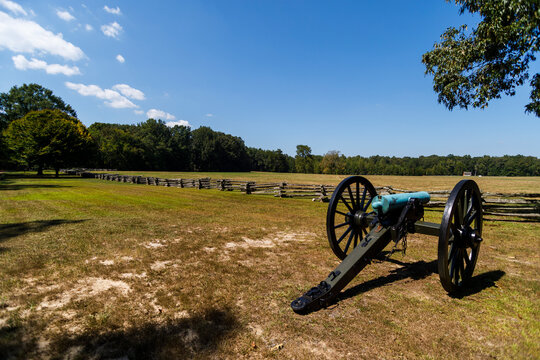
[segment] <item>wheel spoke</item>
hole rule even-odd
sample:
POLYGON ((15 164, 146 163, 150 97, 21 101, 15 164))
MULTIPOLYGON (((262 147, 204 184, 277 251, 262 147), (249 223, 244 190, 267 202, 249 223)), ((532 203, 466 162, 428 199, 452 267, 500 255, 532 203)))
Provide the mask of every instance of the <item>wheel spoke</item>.
POLYGON ((353 208, 356 208, 356 204, 353 196, 352 191, 349 185, 347 188, 349 195, 351 203, 353 208))
POLYGON ((354 240, 353 248, 354 247, 356 247, 358 243, 359 234, 357 233, 355 233, 354 240))
POLYGON ((350 225, 349 227, 341 236, 336 242, 338 244, 342 241, 345 236, 352 230, 352 228, 350 225))
POLYGON ((454 244, 452 244, 448 258, 450 260, 451 258, 452 260, 455 255, 455 251, 457 250, 457 246, 454 244))
POLYGON ((362 199, 360 204, 360 208, 364 211, 367 209, 367 208, 368 207, 364 208, 364 204, 367 191, 367 190, 366 186, 363 191, 362 199))
POLYGON ((470 192, 469 190, 465 190, 463 198, 463 202, 462 207, 463 205, 462 214, 463 215, 462 219, 464 219, 466 213, 467 213, 469 198, 470 192))
MULTIPOLYGON (((464 263, 464 261, 463 256, 462 256, 458 259, 459 265, 459 266, 462 282, 465 278, 464 263)), ((461 249, 463 250, 461 251, 466 253, 465 249, 461 249)))
POLYGON ((465 222, 466 226, 470 226, 477 216, 478 215, 478 211, 475 210, 477 209, 472 208, 472 210, 468 217, 466 218, 465 222))
POLYGON ((372 196, 368 201, 363 209, 364 212, 367 211, 367 210, 371 203, 373 199, 372 196))
POLYGON ((361 203, 360 202, 359 190, 360 188, 360 183, 356 183, 356 201, 359 209, 363 208, 362 207, 361 203))
MULTIPOLYGON (((453 259, 454 275, 455 284, 458 285, 459 283, 459 264, 456 264, 456 263, 458 260, 459 256, 455 256, 453 259)), ((459 254, 460 251, 458 249, 457 253, 459 254)))
MULTIPOLYGON (((465 261, 467 267, 469 267, 471 264, 472 263, 470 257, 469 259, 469 255, 466 249, 465 249, 463 253, 463 257, 465 261)), ((471 249, 471 253, 472 255, 472 251, 471 249)))
POLYGON ((355 233, 353 230, 350 235, 347 242, 346 247, 345 245, 344 253, 347 253, 348 250, 352 240, 355 233))
POLYGON ((349 224, 349 222, 344 222, 344 223, 334 226, 334 229, 336 229, 349 224))
POLYGON ((363 231, 364 235, 367 235, 368 233, 366 229, 367 228, 362 228, 362 233, 363 231))
POLYGON ((345 213, 344 213, 340 211, 336 210, 335 211, 335 212, 344 216, 349 217, 353 215, 345 213))
POLYGON ((455 269, 455 258, 453 257, 449 257, 450 261, 450 270, 449 275, 450 279, 452 279, 454 275, 455 269))
POLYGON ((354 214, 354 211, 350 206, 343 196, 344 195, 340 195, 340 198, 352 214, 353 212, 354 214))
POLYGON ((457 230, 455 225, 454 223, 450 223, 449 225, 452 235, 452 236, 456 234, 457 234, 457 230))
POLYGON ((456 205, 456 210, 454 214, 454 222, 457 227, 461 227, 463 218, 461 199, 459 199, 456 205))

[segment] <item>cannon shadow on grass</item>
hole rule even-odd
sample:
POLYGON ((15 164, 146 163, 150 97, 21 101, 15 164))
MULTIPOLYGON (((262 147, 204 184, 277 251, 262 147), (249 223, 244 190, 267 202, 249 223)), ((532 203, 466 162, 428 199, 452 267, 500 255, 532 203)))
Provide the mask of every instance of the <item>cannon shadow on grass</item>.
POLYGON ((467 296, 473 295, 486 289, 492 287, 497 287, 496 282, 503 277, 506 273, 501 270, 495 270, 491 271, 485 272, 481 274, 473 276, 465 286, 458 292, 454 294, 450 294, 451 297, 461 299, 467 296))
POLYGON ((77 220, 55 219, 52 220, 40 220, 25 222, 16 223, 0 224, 0 242, 4 241, 11 238, 28 233, 45 231, 47 229, 51 227, 59 225, 66 224, 79 223, 87 220, 77 220))
POLYGON ((391 270, 390 274, 373 279, 357 285, 344 291, 337 296, 335 301, 331 304, 333 305, 340 301, 353 297, 378 287, 384 286, 403 279, 410 278, 414 280, 424 279, 434 273, 437 273, 437 261, 426 262, 422 260, 414 263, 406 263, 393 259, 384 259, 385 253, 384 251, 377 259, 401 265, 403 267, 391 270))
MULTIPOLYGON (((415 280, 423 279, 435 273, 438 273, 437 266, 437 260, 426 262, 422 260, 414 263, 405 263, 395 259, 385 259, 386 252, 382 252, 376 259, 389 262, 403 266, 400 268, 391 270, 389 275, 381 276, 357 285, 342 292, 336 298, 330 305, 334 305, 341 301, 358 295, 378 287, 384 286, 403 279, 409 278, 415 280)), ((449 294, 451 297, 460 299, 477 293, 487 288, 496 286, 496 282, 505 275, 505 272, 500 270, 493 270, 472 277, 462 290, 454 294, 449 294)))
POLYGON ((241 329, 240 323, 229 308, 222 309, 209 308, 188 317, 162 322, 146 322, 132 328, 103 331, 99 329, 89 330, 80 335, 51 339, 50 350, 53 355, 53 359, 62 358, 69 353, 70 349, 79 348, 78 355, 87 358, 110 359, 114 358, 145 359, 180 359, 213 357, 223 342, 232 337, 241 329))

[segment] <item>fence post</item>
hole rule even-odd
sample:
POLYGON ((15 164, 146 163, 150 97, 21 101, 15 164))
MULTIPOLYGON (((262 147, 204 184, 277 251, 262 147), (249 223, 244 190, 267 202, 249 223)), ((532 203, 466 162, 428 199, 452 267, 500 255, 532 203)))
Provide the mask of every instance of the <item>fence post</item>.
POLYGON ((320 187, 321 191, 321 195, 320 200, 322 202, 327 202, 328 200, 327 193, 325 185, 322 185, 321 183, 320 187))
POLYGON ((278 192, 279 197, 285 197, 286 193, 285 195, 285 189, 287 184, 286 182, 282 182, 281 184, 280 182, 279 189, 279 194, 278 192))

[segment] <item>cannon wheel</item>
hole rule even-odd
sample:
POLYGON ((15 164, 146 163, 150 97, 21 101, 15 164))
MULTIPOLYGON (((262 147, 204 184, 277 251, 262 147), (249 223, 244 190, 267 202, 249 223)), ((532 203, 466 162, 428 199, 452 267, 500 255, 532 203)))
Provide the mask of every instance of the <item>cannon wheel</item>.
POLYGON ((328 207, 327 216, 327 234, 330 246, 336 256, 340 259, 344 259, 360 242, 367 233, 369 224, 365 216, 368 212, 373 198, 377 195, 374 187, 368 180, 360 176, 352 176, 345 179, 338 185, 334 191, 328 207))
POLYGON ((476 183, 472 180, 462 180, 453 189, 446 204, 440 229, 438 248, 438 270, 441 283, 444 289, 451 294, 458 291, 472 276, 477 260, 481 241, 483 217, 481 193, 476 183))

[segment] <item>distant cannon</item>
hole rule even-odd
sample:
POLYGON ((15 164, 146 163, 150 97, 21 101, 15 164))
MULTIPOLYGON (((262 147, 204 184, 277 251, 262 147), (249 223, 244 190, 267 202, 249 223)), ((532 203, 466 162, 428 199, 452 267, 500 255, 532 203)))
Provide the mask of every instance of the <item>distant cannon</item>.
POLYGON ((424 214, 423 205, 429 202, 431 196, 426 192, 405 193, 380 196, 368 180, 360 176, 352 176, 343 180, 336 188, 329 203, 326 222, 328 240, 331 248, 336 256, 343 261, 326 279, 292 302, 291 307, 295 312, 304 314, 329 305, 342 289, 393 240, 396 244, 405 239, 408 233, 419 233, 439 237, 438 248, 438 272, 442 286, 448 293, 454 293, 464 287, 473 274, 482 240, 482 227, 483 219, 481 193, 476 183, 472 180, 462 180, 453 189, 446 204, 441 224, 422 221, 424 214))

